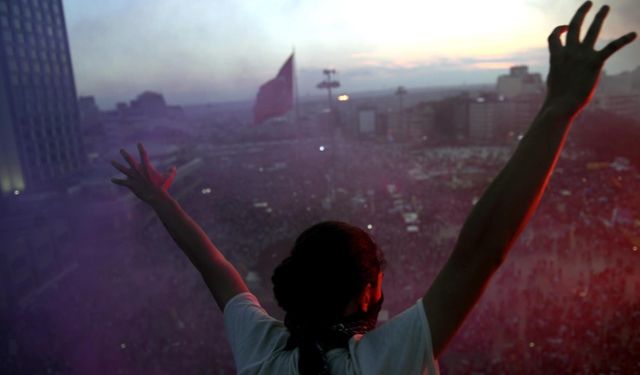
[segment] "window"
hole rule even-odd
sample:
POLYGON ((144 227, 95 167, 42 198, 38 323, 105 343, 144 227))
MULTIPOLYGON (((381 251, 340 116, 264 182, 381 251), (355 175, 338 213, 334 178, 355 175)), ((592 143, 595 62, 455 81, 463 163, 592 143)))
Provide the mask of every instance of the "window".
POLYGON ((12 73, 11 76, 11 84, 14 86, 19 86, 20 84, 20 79, 18 74, 16 73, 12 73))

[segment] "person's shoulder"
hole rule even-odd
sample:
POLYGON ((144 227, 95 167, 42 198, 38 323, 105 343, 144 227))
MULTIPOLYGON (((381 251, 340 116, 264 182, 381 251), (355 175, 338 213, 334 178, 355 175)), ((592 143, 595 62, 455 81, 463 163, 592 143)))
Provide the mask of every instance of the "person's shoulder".
POLYGON ((380 345, 384 345, 389 344, 388 340, 393 337, 402 337, 408 334, 421 336, 429 332, 429 327, 426 315, 421 298, 416 302, 387 321, 380 324, 374 329, 362 335, 358 334, 353 336, 350 341, 350 345, 355 346, 367 342, 376 342, 380 345))
POLYGON ((289 335, 287 330, 283 323, 270 315, 260 304, 256 296, 249 292, 244 292, 236 294, 227 302, 223 312, 223 319, 227 338, 230 344, 239 373, 243 373, 242 369, 247 369, 259 364, 272 357, 286 346, 289 335))
POLYGON ((354 336, 349 342, 349 351, 358 373, 388 373, 421 374, 426 369, 429 374, 437 373, 433 351, 428 320, 421 299, 381 325, 361 336, 354 336))
POLYGON ((226 303, 223 311, 223 315, 225 315, 231 310, 252 305, 257 307, 262 308, 258 299, 253 293, 249 292, 243 292, 237 294, 230 299, 226 303))

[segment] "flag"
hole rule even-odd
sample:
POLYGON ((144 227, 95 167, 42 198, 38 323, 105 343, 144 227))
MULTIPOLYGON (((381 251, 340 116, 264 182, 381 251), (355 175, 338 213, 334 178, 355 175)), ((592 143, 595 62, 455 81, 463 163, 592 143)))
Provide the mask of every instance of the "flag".
POLYGON ((282 116, 293 108, 293 61, 294 55, 292 54, 286 61, 279 71, 276 77, 263 84, 259 89, 254 108, 254 122, 257 124, 274 117, 282 116))

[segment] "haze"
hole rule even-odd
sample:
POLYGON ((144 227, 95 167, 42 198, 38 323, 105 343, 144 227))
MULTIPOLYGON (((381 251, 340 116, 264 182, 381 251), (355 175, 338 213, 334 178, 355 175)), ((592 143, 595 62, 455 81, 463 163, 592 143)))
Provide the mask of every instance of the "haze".
MULTIPOLYGON (((112 107, 115 102, 129 99, 147 89, 163 92, 170 103, 182 104, 253 99, 260 83, 272 78, 295 46, 300 96, 316 94, 315 84, 322 79, 320 70, 326 67, 337 68, 344 92, 392 88, 401 85, 412 87, 491 83, 512 64, 528 64, 532 70, 546 74, 547 65, 546 36, 555 25, 566 23, 581 1, 522 0, 454 1, 441 2, 418 0, 376 1, 224 0, 158 0, 153 2, 138 0, 112 0, 97 2, 65 0, 65 7, 78 92, 82 95, 95 95, 102 108, 112 107)), ((609 1, 615 11, 610 14, 602 33, 602 43, 640 27, 640 4, 635 0, 609 1)), ((613 74, 633 69, 640 60, 640 43, 635 43, 614 57, 607 65, 607 72, 613 74)), ((596 2, 587 19, 589 23, 598 8, 605 3, 596 2)))

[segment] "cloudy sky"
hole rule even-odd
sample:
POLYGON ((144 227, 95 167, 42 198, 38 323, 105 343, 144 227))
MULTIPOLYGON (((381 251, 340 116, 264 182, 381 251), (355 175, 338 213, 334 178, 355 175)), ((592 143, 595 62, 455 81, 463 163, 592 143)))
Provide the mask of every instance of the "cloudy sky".
MULTIPOLYGON (((496 77, 514 64, 529 64, 532 70, 547 74, 546 37, 554 26, 567 23, 581 2, 564 0, 385 0, 103 0, 99 2, 82 0, 63 0, 66 15, 78 92, 82 95, 95 95, 102 108, 108 108, 118 101, 128 100, 147 89, 163 92, 170 103, 185 104, 248 99, 255 97, 258 86, 274 75, 295 46, 300 95, 317 94, 315 84, 323 78, 320 71, 327 66, 338 70, 343 92, 391 88, 402 84, 409 88, 494 82, 496 77)), ((602 43, 630 31, 640 31, 640 0, 610 0, 612 9, 600 38, 602 43)), ((640 42, 636 41, 608 62, 606 69, 611 75, 640 65, 640 42)), ((587 19, 589 23, 597 7, 605 4, 597 0, 587 19)))

